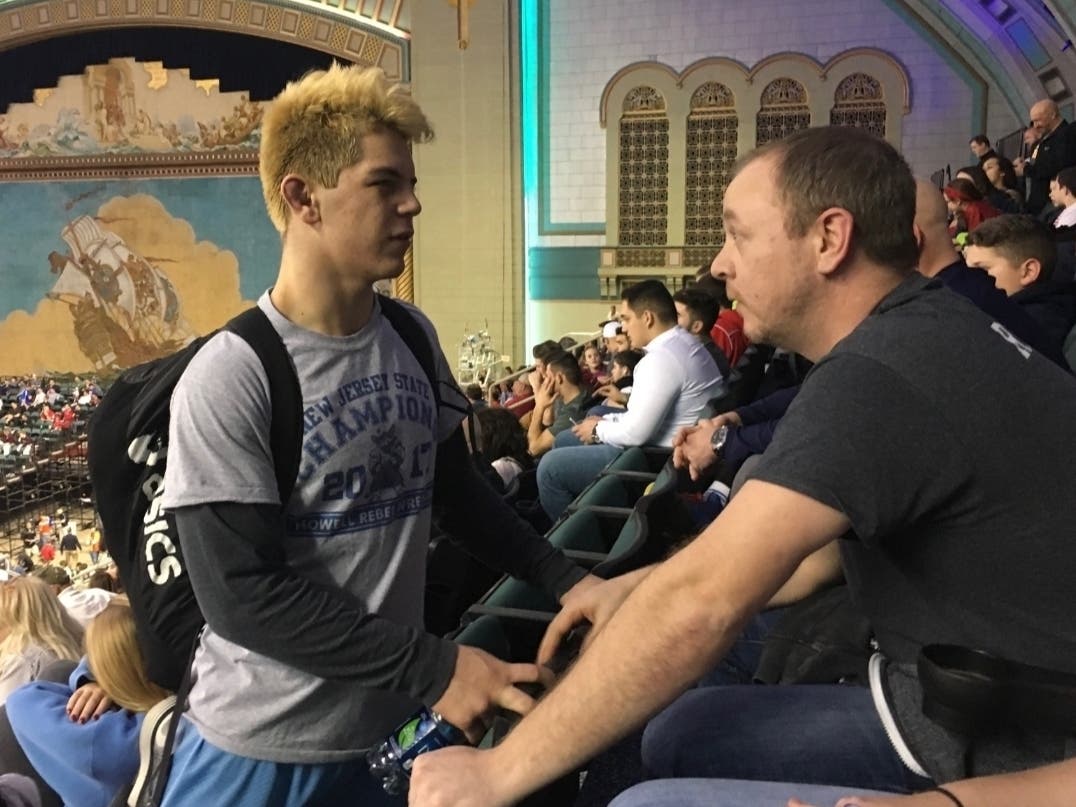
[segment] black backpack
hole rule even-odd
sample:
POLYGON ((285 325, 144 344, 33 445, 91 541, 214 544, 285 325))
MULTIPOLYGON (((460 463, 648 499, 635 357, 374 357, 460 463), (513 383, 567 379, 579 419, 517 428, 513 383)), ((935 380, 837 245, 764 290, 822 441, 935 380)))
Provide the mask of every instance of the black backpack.
MULTIPOLYGON (((215 333, 199 338, 175 354, 127 370, 116 379, 96 411, 89 428, 88 463, 97 509, 101 518, 104 545, 116 563, 134 615, 138 639, 150 680, 171 691, 178 691, 187 671, 194 643, 204 621, 188 577, 173 515, 161 509, 172 392, 190 361, 215 333)), ((232 319, 222 328, 241 336, 257 352, 269 380, 272 413, 270 443, 282 503, 289 500, 298 471, 301 447, 302 400, 295 369, 279 335, 260 308, 254 307, 232 319)), ((381 311, 418 360, 431 385, 437 405, 441 404, 432 348, 429 338, 406 308, 388 297, 379 297, 381 311)))

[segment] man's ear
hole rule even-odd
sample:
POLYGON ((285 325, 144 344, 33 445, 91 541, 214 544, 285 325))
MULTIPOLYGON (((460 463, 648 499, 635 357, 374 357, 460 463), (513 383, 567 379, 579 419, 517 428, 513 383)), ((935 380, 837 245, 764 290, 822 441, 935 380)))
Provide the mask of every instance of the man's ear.
POLYGON ((690 333, 694 335, 700 335, 703 331, 703 325, 702 321, 698 320, 693 320, 690 326, 690 333))
POLYGON ((653 312, 648 309, 646 309, 639 315, 647 329, 652 328, 655 322, 655 318, 653 312))
POLYGON ((1029 258, 1021 264, 1019 272, 1019 280, 1022 287, 1027 287, 1033 284, 1039 279, 1041 272, 1041 264, 1036 258, 1029 258))
POLYGON ((845 261, 851 253, 853 248, 852 240, 854 228, 854 219, 850 212, 842 208, 833 207, 825 210, 817 217, 813 230, 813 242, 816 252, 818 270, 821 274, 828 275, 836 271, 845 261))
POLYGON ((917 252, 922 252, 925 236, 923 231, 918 224, 913 223, 913 236, 915 240, 917 248, 917 252))
POLYGON ((320 211, 310 183, 300 175, 288 174, 281 182, 281 193, 290 211, 291 218, 309 224, 316 224, 320 219, 320 211))

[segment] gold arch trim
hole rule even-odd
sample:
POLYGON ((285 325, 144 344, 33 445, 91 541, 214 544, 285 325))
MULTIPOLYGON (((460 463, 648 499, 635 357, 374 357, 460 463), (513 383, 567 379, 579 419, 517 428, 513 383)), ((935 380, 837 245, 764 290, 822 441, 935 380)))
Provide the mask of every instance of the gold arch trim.
POLYGON ((370 16, 361 12, 369 3, 359 2, 356 11, 348 11, 346 2, 338 5, 332 0, 293 0, 277 3, 264 0, 40 0, 19 4, 0 2, 0 50, 85 30, 107 28, 168 26, 208 29, 263 37, 305 46, 356 63, 381 67, 392 81, 409 80, 409 48, 411 33, 404 26, 410 23, 409 0, 386 0, 376 6, 370 16))
POLYGON ((738 73, 749 85, 763 71, 775 64, 798 63, 818 75, 821 80, 828 81, 832 76, 842 80, 847 72, 862 72, 862 66, 842 68, 844 62, 865 57, 879 60, 890 68, 900 84, 903 115, 910 112, 910 84, 906 69, 893 55, 881 50, 872 48, 853 48, 837 54, 824 65, 806 54, 794 52, 784 52, 770 55, 750 68, 735 60, 724 57, 708 57, 692 63, 679 72, 667 64, 655 61, 642 61, 629 64, 618 70, 605 85, 599 103, 599 119, 601 127, 606 128, 608 100, 620 82, 634 73, 645 70, 657 70, 672 78, 677 87, 685 87, 693 73, 706 68, 718 67, 738 73))

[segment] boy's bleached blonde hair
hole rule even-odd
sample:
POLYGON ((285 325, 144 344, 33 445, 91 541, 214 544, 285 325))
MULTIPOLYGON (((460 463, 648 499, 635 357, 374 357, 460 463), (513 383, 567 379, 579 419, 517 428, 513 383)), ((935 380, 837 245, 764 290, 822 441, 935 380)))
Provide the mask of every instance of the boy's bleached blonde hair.
POLYGON ((120 594, 96 617, 89 623, 86 632, 86 651, 90 669, 98 684, 115 703, 126 709, 136 712, 145 712, 171 694, 150 681, 146 672, 144 659, 137 640, 133 615, 127 598, 120 594))
POLYGON ((0 587, 0 633, 7 632, 0 646, 0 670, 5 671, 12 664, 17 662, 19 656, 31 646, 37 646, 52 652, 58 659, 77 660, 81 657, 82 630, 65 609, 50 586, 38 577, 24 576, 11 579, 0 587))
POLYGON ((296 173, 325 187, 336 187, 340 172, 362 159, 361 138, 369 133, 388 130, 396 132, 409 142, 425 142, 433 138, 433 131, 421 109, 402 85, 391 83, 380 68, 346 67, 334 62, 328 70, 312 71, 296 82, 289 83, 270 105, 262 123, 259 171, 268 213, 277 230, 283 233, 287 227, 288 207, 280 188, 283 178, 290 173, 296 173))

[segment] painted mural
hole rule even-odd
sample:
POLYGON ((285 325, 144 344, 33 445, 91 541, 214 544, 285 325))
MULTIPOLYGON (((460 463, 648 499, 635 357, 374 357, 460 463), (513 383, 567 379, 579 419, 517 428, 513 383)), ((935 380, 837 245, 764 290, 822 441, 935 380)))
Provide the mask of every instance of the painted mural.
POLYGON ((138 62, 129 58, 116 58, 103 65, 88 66, 82 75, 61 77, 56 87, 37 90, 33 102, 12 104, 0 118, 0 157, 41 157, 115 153, 164 152, 196 152, 257 148, 264 104, 250 101, 244 92, 220 92, 217 79, 192 79, 186 69, 168 69, 158 62, 138 62))
POLYGON ((93 373, 100 376, 170 353, 215 328, 249 305, 272 283, 279 261, 279 237, 266 216, 254 155, 264 108, 243 92, 220 92, 217 79, 192 78, 186 69, 169 69, 160 63, 118 58, 59 79, 55 87, 35 90, 33 102, 11 104, 0 119, 0 376, 34 373, 93 373), (205 152, 223 153, 233 166, 224 176, 214 176, 205 152), (40 181, 28 181, 20 171, 29 164, 40 181), (157 169, 161 154, 171 155, 167 170, 157 169))
POLYGON ((108 372, 173 352, 197 336, 209 332, 249 305, 272 283, 279 261, 279 238, 266 216, 257 177, 199 177, 178 179, 20 183, 0 183, 0 242, 6 245, 0 256, 0 375, 55 372, 108 372))

